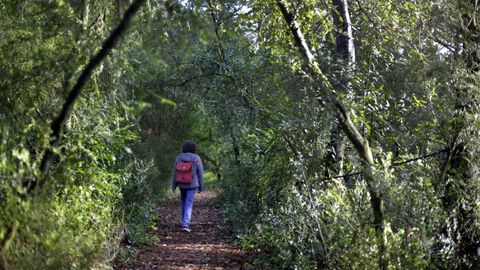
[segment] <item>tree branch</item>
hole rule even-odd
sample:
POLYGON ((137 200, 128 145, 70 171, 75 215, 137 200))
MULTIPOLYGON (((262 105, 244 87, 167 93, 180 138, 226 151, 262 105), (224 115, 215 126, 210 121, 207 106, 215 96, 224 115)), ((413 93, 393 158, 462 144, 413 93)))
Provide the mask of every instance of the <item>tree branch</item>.
MULTIPOLYGON (((410 159, 393 163, 391 164, 389 168, 392 168, 397 167, 401 165, 424 159, 438 155, 449 151, 448 147, 447 149, 443 149, 429 154, 410 159)), ((355 172, 348 174, 344 175, 340 175, 332 177, 319 179, 318 181, 323 181, 352 176, 363 174, 360 172, 355 172)))
POLYGON ((104 42, 100 50, 90 61, 78 78, 76 83, 69 94, 58 117, 52 122, 51 127, 52 132, 51 137, 50 147, 44 150, 40 165, 40 176, 26 188, 30 192, 42 186, 48 173, 54 153, 54 149, 60 144, 63 128, 73 109, 75 103, 81 93, 82 90, 94 70, 103 60, 114 47, 122 35, 127 29, 133 17, 144 3, 146 0, 135 0, 126 11, 122 19, 118 25, 104 42))
POLYGON ((325 181, 334 179, 343 178, 351 176, 361 175, 363 173, 359 172, 355 172, 348 174, 344 175, 340 175, 332 177, 326 178, 318 179, 318 181, 325 181))
POLYGON ((414 158, 399 162, 393 163, 389 166, 392 167, 396 167, 400 165, 407 164, 405 163, 410 163, 418 160, 422 160, 427 158, 430 157, 443 153, 448 152, 448 149, 443 149, 429 154, 414 158))

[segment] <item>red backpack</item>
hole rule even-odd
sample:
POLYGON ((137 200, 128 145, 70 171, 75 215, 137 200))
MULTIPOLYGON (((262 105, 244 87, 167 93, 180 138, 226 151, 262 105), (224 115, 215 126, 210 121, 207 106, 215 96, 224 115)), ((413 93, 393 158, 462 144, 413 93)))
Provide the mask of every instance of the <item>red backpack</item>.
POLYGON ((191 184, 193 179, 192 167, 193 161, 179 161, 176 165, 176 180, 175 178, 176 183, 183 184, 191 184))

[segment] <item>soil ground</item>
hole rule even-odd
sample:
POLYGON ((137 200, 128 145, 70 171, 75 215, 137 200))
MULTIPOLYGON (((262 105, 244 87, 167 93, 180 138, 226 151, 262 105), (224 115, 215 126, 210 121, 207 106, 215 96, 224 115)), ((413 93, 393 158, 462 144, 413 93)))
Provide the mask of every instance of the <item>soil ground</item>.
POLYGON ((214 208, 214 203, 217 193, 212 191, 206 191, 196 194, 190 226, 191 232, 186 232, 181 229, 180 208, 180 202, 179 198, 165 202, 157 206, 159 217, 156 230, 151 232, 159 238, 159 243, 152 246, 145 246, 135 247, 137 251, 136 255, 123 262, 116 268, 120 270, 143 269, 147 270, 162 269, 200 269, 204 270, 237 269, 252 269, 250 264, 246 263, 248 256, 242 249, 234 246, 230 228, 223 220, 220 211, 214 208))

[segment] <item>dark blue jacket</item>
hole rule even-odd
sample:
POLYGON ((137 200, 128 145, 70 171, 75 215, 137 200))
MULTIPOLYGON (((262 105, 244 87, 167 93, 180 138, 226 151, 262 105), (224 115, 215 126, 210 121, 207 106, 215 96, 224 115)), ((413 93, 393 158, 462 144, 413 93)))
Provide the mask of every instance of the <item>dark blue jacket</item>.
POLYGON ((173 173, 172 184, 172 190, 175 191, 176 187, 183 188, 198 188, 199 192, 203 190, 203 176, 204 172, 203 169, 203 165, 201 159, 197 154, 189 153, 182 153, 177 156, 175 161, 173 173), (176 178, 176 166, 179 161, 193 161, 192 168, 193 179, 191 184, 177 184, 175 180, 176 178))

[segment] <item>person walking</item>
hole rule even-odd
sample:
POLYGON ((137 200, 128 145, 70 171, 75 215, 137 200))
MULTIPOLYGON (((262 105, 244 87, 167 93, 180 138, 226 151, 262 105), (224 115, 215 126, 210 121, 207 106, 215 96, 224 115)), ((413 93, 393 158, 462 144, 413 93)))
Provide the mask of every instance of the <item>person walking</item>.
POLYGON ((190 232, 190 222, 192 211, 195 194, 197 191, 202 193, 203 187, 203 165, 200 157, 197 153, 197 144, 193 141, 189 140, 184 142, 182 152, 177 157, 175 161, 174 170, 172 181, 172 189, 174 193, 177 187, 179 187, 181 195, 181 215, 182 229, 187 232, 190 232))

